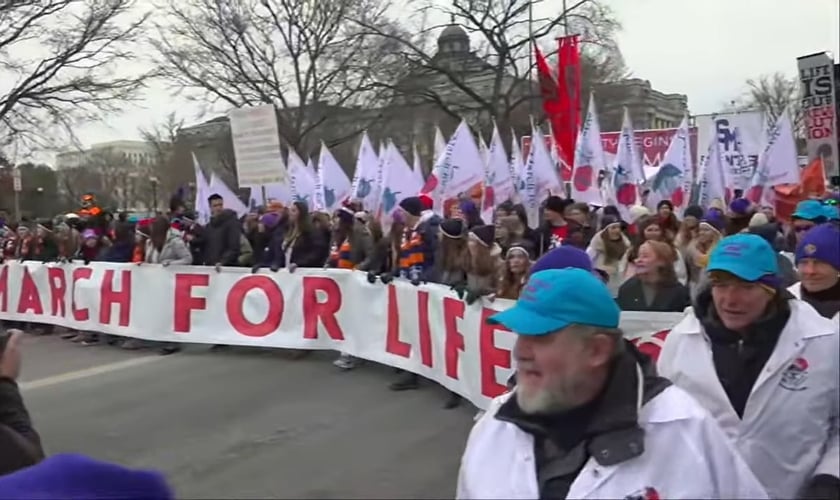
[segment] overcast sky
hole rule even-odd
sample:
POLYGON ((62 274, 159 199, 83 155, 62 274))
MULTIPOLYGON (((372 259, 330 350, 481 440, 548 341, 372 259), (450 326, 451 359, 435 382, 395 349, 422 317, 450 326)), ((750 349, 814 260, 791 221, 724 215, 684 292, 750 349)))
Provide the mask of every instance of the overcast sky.
MULTIPOLYGON (((623 24, 623 29, 619 36, 620 47, 634 76, 649 80, 655 89, 668 93, 687 94, 690 111, 694 114, 715 112, 743 91, 745 79, 780 70, 792 76, 796 71, 796 57, 825 50, 833 51, 836 61, 840 51, 840 0, 607 0, 623 24)), ((147 92, 141 106, 128 108, 122 116, 115 116, 104 124, 93 124, 82 127, 78 132, 83 144, 123 139, 139 139, 138 127, 147 127, 161 121, 169 111, 175 110, 191 124, 207 117, 199 116, 197 107, 171 95, 162 84, 155 84, 147 92)), ((561 0, 548 0, 542 4, 559 4, 561 0)))

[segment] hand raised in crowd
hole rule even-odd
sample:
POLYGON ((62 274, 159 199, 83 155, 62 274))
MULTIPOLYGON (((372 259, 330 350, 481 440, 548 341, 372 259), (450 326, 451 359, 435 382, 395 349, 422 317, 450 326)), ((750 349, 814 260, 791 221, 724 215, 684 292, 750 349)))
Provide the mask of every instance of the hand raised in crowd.
POLYGON ((21 344, 23 336, 23 332, 18 329, 9 329, 6 333, 8 337, 5 343, 5 346, 0 357, 0 377, 8 378, 16 381, 20 374, 22 356, 21 351, 21 344))

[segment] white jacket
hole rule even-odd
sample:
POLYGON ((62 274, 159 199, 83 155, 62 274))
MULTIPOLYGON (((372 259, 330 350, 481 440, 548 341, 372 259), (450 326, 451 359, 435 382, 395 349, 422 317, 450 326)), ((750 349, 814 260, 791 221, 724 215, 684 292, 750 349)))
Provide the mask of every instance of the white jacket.
MULTIPOLYGON (((801 299, 802 290, 801 289, 801 282, 798 282, 791 286, 787 289, 790 293, 798 299, 801 299)), ((834 315, 832 319, 836 328, 840 331, 840 311, 834 315)))
POLYGON ((840 344, 835 324, 819 315, 810 305, 798 300, 790 300, 791 316, 781 333, 776 346, 754 386, 745 406, 743 421, 734 411, 716 373, 710 343, 699 321, 692 311, 669 333, 658 360, 658 372, 690 394, 712 413, 772 498, 795 498, 798 491, 814 476, 822 473, 837 476, 840 472, 840 443, 838 435, 840 360, 838 356, 840 344))
MULTIPOLYGON (((661 498, 686 499, 767 499, 765 491, 733 448, 711 416, 683 391, 671 385, 639 410, 638 422, 645 432, 644 451, 642 455, 613 466, 601 466, 594 458, 590 458, 571 486, 567 498, 572 499, 628 498, 652 487, 661 498)), ((513 392, 494 399, 486 413, 473 427, 462 458, 456 499, 539 499, 539 494, 535 466, 533 437, 512 423, 499 420, 494 416, 502 404, 513 392)))

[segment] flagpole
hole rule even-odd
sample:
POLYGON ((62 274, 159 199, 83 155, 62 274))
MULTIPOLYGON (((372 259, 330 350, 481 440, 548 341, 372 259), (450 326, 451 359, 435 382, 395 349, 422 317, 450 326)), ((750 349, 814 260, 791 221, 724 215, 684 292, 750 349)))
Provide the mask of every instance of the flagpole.
POLYGON ((568 27, 567 6, 567 0, 563 0, 562 4, 563 12, 563 20, 564 32, 564 36, 568 36, 568 27))
MULTIPOLYGON (((531 92, 533 92, 533 73, 535 58, 535 51, 536 41, 533 35, 533 1, 528 1, 528 28, 530 43, 529 57, 528 76, 529 85, 531 86, 531 92)), ((535 99, 533 96, 529 101, 529 111, 531 116, 534 116, 535 104, 535 99)))

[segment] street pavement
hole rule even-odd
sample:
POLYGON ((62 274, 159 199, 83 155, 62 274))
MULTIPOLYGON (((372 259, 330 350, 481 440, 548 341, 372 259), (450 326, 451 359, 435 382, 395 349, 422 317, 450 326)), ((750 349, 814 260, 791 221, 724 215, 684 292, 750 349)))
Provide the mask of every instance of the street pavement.
POLYGON ((460 456, 476 410, 468 402, 455 410, 444 410, 445 390, 428 382, 421 390, 393 393, 386 387, 394 377, 393 369, 368 363, 350 372, 341 372, 330 364, 336 353, 322 351, 302 359, 292 359, 287 351, 238 348, 210 351, 207 346, 193 346, 178 354, 162 357, 151 351, 125 351, 109 346, 84 347, 52 336, 27 337, 24 348, 24 372, 20 380, 24 398, 49 454, 76 452, 138 468, 152 468, 164 472, 180 498, 454 498, 460 456))

